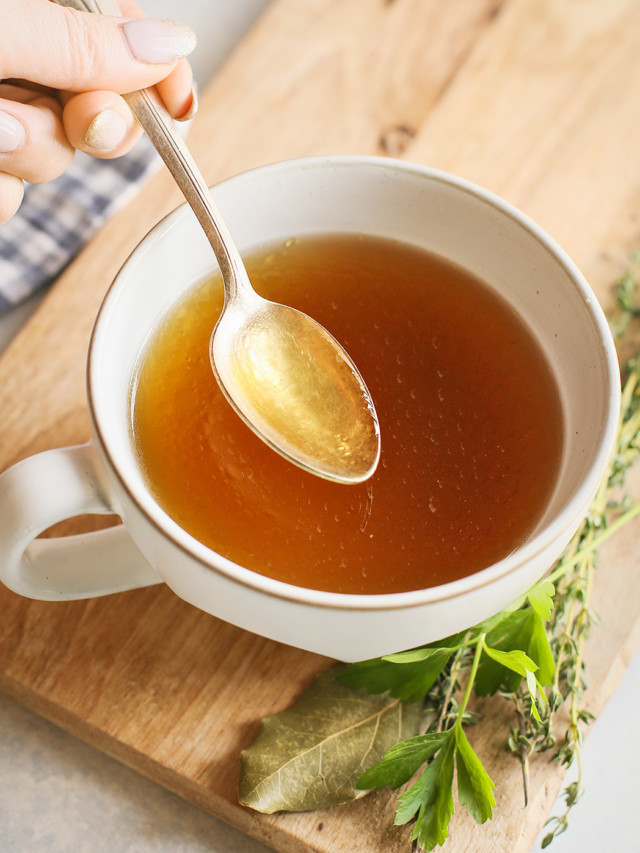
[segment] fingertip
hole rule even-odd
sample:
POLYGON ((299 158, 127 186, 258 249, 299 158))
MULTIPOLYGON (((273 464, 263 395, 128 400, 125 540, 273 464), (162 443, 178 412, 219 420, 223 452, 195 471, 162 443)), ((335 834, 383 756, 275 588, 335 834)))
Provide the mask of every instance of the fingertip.
POLYGON ((20 120, 10 113, 0 109, 0 154, 11 153, 21 148, 26 139, 26 132, 23 124, 20 120))
POLYGON ((108 159, 119 156, 129 151, 141 135, 141 129, 134 119, 129 108, 123 98, 112 92, 87 92, 75 96, 68 101, 63 112, 63 121, 66 134, 73 146, 97 158, 108 159))
POLYGON ((156 85, 158 93, 170 115, 176 120, 183 121, 193 118, 197 110, 198 102, 196 89, 194 84, 192 70, 188 61, 183 59, 176 66, 170 74, 156 85))
POLYGON ((12 218, 17 212, 21 206, 24 195, 24 182, 19 178, 8 173, 0 172, 0 225, 4 224, 12 218))
POLYGON ((184 122, 192 120, 195 116, 197 112, 199 104, 197 90, 195 83, 192 87, 190 95, 190 99, 187 99, 185 111, 175 116, 176 121, 184 122))
POLYGON ((101 152, 114 150, 123 144, 127 134, 127 122, 123 116, 112 108, 107 108, 98 113, 92 120, 87 129, 83 141, 89 150, 94 149, 101 152))
POLYGON ((177 21, 157 19, 145 17, 136 17, 119 25, 130 53, 137 61, 150 64, 172 65, 182 58, 192 53, 198 41, 195 32, 187 25, 177 21))

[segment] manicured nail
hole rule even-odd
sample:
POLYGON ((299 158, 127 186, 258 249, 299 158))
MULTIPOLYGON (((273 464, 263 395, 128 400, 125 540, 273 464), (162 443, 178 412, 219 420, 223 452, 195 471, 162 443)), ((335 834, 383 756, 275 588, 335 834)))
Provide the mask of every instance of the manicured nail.
POLYGON ((26 135, 23 125, 12 115, 0 110, 0 153, 9 153, 16 150, 24 143, 26 135))
POLYGON ((110 109, 105 109, 96 116, 91 123, 85 135, 85 143, 90 147, 101 150, 107 150, 115 148, 124 140, 127 130, 127 121, 117 112, 110 109))
POLYGON ((197 112, 198 108, 198 99, 197 90, 194 83, 191 92, 191 100, 188 107, 184 113, 176 118, 177 121, 184 122, 191 120, 197 112))
POLYGON ((145 63, 156 64, 170 64, 191 53, 195 48, 197 41, 195 33, 187 26, 175 21, 144 18, 136 18, 121 25, 125 40, 134 58, 145 63))

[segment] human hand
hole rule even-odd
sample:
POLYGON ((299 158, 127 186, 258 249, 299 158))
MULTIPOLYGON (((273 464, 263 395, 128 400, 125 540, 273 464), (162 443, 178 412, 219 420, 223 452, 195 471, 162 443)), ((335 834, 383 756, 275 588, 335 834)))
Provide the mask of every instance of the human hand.
POLYGON ((121 94, 154 85, 172 117, 181 119, 192 116, 195 108, 191 69, 185 58, 197 44, 193 31, 183 24, 146 18, 134 0, 119 0, 123 18, 84 13, 44 0, 0 0, 0 30, 3 34, 0 50, 0 223, 8 220, 19 208, 24 193, 24 182, 41 183, 57 177, 68 167, 77 148, 99 158, 114 158, 129 151, 142 133, 121 94))

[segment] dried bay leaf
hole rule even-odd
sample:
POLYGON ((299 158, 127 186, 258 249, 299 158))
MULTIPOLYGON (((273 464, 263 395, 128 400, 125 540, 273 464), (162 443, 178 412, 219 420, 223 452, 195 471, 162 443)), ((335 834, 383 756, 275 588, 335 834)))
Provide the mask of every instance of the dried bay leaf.
POLYGON ((356 788, 357 780, 363 772, 381 759, 385 752, 400 740, 414 736, 421 731, 423 713, 421 704, 404 703, 388 694, 376 695, 336 682, 337 668, 333 668, 320 674, 290 708, 265 718, 255 742, 242 753, 239 786, 239 803, 261 812, 270 813, 278 811, 307 811, 336 805, 362 796, 367 792, 356 788))

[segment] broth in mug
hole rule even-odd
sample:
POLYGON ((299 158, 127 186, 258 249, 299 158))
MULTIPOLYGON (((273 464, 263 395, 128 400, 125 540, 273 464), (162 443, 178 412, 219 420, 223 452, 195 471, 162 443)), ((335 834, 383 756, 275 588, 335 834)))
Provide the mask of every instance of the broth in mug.
POLYGON ((131 390, 132 440, 150 490, 161 507, 190 534, 221 555, 250 570, 299 586, 342 593, 373 594, 401 592, 440 585, 470 575, 506 556, 525 541, 541 518, 556 482, 563 447, 563 422, 560 398, 552 372, 530 331, 509 305, 482 282, 458 266, 413 246, 354 233, 307 236, 264 248, 245 259, 251 282, 261 295, 305 311, 326 327, 344 346, 362 374, 374 400, 381 427, 381 460, 373 477, 358 486, 333 483, 306 473, 268 448, 236 415, 218 388, 209 363, 209 338, 223 305, 223 287, 218 273, 195 285, 166 316, 141 355, 131 390))

